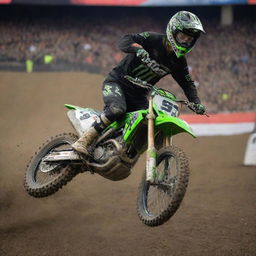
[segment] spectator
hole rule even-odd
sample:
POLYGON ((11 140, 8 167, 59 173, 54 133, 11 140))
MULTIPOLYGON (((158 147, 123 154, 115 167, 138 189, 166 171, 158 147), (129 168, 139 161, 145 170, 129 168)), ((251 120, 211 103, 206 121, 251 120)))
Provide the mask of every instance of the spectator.
MULTIPOLYGON (((0 40, 0 62, 15 62, 24 64, 27 59, 33 60, 34 66, 44 64, 44 56, 49 55, 54 56, 55 65, 60 62, 70 66, 81 66, 81 70, 84 64, 96 67, 104 74, 109 72, 109 68, 114 66, 124 56, 117 50, 117 42, 124 34, 132 32, 155 31, 164 33, 163 29, 166 25, 166 20, 152 18, 146 14, 135 16, 131 19, 125 15, 117 21, 116 17, 110 17, 102 19, 98 16, 92 15, 88 16, 61 16, 56 19, 54 15, 48 17, 24 18, 20 17, 0 20, 0 31, 2 36, 0 40)), ((254 23, 249 19, 239 21, 230 27, 218 27, 218 21, 205 20, 207 35, 198 41, 198 46, 188 56, 188 63, 190 67, 192 77, 198 86, 199 95, 210 112, 225 111, 249 111, 256 110, 255 98, 256 92, 256 61, 256 41, 254 23)), ((183 94, 169 76, 168 78, 161 80, 159 85, 174 92, 178 98, 184 98, 183 94)))

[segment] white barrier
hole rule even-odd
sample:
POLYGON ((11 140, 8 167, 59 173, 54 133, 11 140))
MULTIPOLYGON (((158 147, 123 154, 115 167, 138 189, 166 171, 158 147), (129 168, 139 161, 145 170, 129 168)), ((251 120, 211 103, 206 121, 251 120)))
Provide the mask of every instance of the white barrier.
POLYGON ((242 112, 238 113, 230 113, 208 114, 211 116, 208 118, 205 116, 187 114, 181 115, 181 119, 183 119, 188 122, 196 136, 208 136, 229 135, 233 135, 247 133, 252 133, 249 137, 246 148, 244 158, 243 164, 247 166, 256 166, 256 112, 242 112))
POLYGON ((251 165, 256 166, 256 124, 255 122, 254 132, 250 135, 248 140, 247 143, 244 159, 244 165, 250 166, 251 165))
POLYGON ((254 127, 254 123, 232 123, 222 124, 218 123, 220 124, 192 124, 190 125, 192 129, 196 136, 210 136, 229 135, 236 135, 240 134, 251 133, 252 132, 254 127))

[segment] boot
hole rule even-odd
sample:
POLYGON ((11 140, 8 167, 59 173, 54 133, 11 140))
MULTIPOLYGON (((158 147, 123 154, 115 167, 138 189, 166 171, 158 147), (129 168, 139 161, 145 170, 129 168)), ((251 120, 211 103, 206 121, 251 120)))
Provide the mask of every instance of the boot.
POLYGON ((71 145, 72 148, 77 151, 88 155, 88 147, 99 134, 96 129, 92 126, 86 131, 84 133, 76 142, 71 145))

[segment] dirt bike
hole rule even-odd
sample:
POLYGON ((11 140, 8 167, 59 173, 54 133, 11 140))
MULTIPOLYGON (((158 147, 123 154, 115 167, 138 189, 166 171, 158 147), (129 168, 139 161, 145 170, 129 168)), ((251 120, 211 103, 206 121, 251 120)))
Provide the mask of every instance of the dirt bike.
POLYGON ((83 108, 72 105, 64 104, 69 110, 67 114, 70 121, 79 136, 72 134, 60 134, 46 142, 32 158, 28 165, 25 177, 24 186, 29 195, 36 197, 45 197, 55 193, 75 176, 80 173, 87 171, 98 174, 108 179, 115 181, 123 180, 131 174, 131 170, 143 152, 147 152, 146 167, 138 190, 137 207, 138 216, 144 224, 151 226, 158 226, 167 221, 177 210, 185 194, 189 178, 189 162, 183 150, 172 144, 172 137, 178 133, 185 132, 195 137, 194 133, 188 124, 178 117, 182 106, 186 105, 193 110, 193 103, 186 101, 180 101, 171 93, 166 90, 159 88, 139 79, 126 76, 125 78, 135 85, 149 88, 148 108, 124 114, 123 118, 110 124, 94 142, 90 147, 91 154, 86 156, 74 151, 71 146, 99 117, 101 113, 91 108, 83 108))

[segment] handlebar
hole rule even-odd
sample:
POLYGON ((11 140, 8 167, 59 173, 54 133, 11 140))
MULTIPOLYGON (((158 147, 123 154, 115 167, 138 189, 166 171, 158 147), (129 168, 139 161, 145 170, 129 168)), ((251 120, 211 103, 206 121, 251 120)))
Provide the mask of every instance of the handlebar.
MULTIPOLYGON (((195 103, 183 100, 178 100, 175 102, 180 103, 186 105, 189 109, 196 113, 195 104, 194 106, 195 103)), ((210 117, 207 113, 202 114, 206 116, 209 117, 210 117)))
MULTIPOLYGON (((123 77, 132 83, 141 87, 145 88, 149 88, 157 93, 159 89, 155 86, 144 81, 138 78, 134 78, 128 75, 126 75, 123 77)), ((185 105, 191 110, 196 113, 195 104, 195 103, 184 100, 176 100, 177 103, 180 103, 185 105)), ((206 113, 203 114, 208 117, 210 116, 206 113)))

